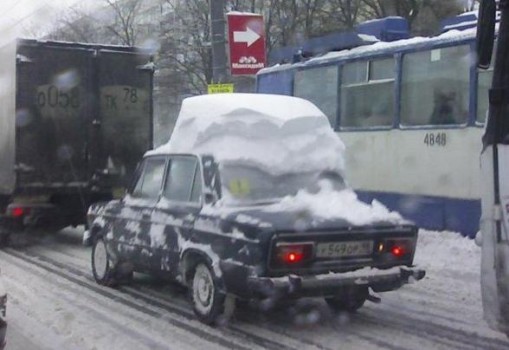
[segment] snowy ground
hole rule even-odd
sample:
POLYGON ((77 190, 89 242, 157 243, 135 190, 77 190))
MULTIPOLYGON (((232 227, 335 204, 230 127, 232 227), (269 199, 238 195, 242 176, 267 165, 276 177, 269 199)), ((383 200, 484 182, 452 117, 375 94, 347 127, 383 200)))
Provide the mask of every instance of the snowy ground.
POLYGON ((355 316, 332 315, 323 302, 318 300, 308 301, 280 310, 266 312, 250 309, 240 309, 230 325, 213 329, 195 321, 183 291, 178 287, 159 282, 142 275, 136 276, 134 285, 116 290, 97 286, 91 279, 89 265, 89 248, 80 246, 81 230, 68 230, 43 240, 36 246, 10 249, 0 252, 0 269, 9 295, 8 310, 8 349, 205 349, 233 348, 238 349, 393 349, 509 349, 509 341, 502 335, 488 329, 482 318, 479 281, 480 249, 473 241, 454 233, 420 231, 416 263, 426 268, 427 276, 422 281, 405 287, 399 291, 382 294, 382 304, 367 303, 355 316))

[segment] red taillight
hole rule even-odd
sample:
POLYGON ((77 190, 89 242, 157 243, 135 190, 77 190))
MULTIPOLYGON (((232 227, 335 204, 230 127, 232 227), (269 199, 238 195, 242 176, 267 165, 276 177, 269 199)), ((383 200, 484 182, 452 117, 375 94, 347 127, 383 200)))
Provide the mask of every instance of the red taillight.
POLYGON ((312 254, 312 244, 281 244, 276 246, 276 252, 277 260, 281 263, 287 265, 298 264, 310 258, 312 254))
POLYGON ((13 217, 18 218, 24 216, 29 211, 25 208, 21 207, 14 207, 10 209, 11 215, 13 217))
POLYGON ((395 258, 403 258, 408 256, 412 254, 414 249, 415 244, 413 240, 409 239, 395 239, 393 240, 388 240, 384 242, 380 242, 378 248, 378 253, 389 253, 395 258))
POLYGON ((401 257, 406 254, 405 248, 401 246, 396 245, 392 247, 391 252, 395 257, 401 257))
POLYGON ((302 261, 304 256, 304 254, 300 251, 290 251, 292 252, 285 253, 282 258, 286 263, 297 263, 302 261))

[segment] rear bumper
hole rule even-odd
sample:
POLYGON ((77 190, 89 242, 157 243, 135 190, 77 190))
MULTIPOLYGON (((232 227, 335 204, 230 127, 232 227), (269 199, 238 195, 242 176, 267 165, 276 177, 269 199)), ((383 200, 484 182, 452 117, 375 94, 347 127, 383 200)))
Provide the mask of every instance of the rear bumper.
POLYGON ((286 296, 293 296, 297 297, 306 296, 333 296, 338 294, 338 292, 345 288, 371 287, 376 292, 383 292, 397 289, 411 281, 416 281, 422 279, 425 275, 425 271, 415 267, 410 268, 406 266, 397 266, 385 270, 374 268, 366 268, 352 272, 338 273, 331 273, 319 275, 309 276, 288 275, 283 277, 252 277, 248 279, 248 285, 252 293, 261 297, 286 296))
MULTIPOLYGON (((14 216, 10 214, 5 214, 0 216, 0 233, 8 234, 24 232, 28 228, 33 229, 42 228, 42 229, 58 227, 60 228, 66 226, 61 223, 68 219, 57 206, 46 203, 30 203, 28 204, 17 204, 12 206, 18 208, 23 208, 24 212, 18 216, 14 216)), ((10 205, 7 210, 8 212, 9 210, 10 205)))

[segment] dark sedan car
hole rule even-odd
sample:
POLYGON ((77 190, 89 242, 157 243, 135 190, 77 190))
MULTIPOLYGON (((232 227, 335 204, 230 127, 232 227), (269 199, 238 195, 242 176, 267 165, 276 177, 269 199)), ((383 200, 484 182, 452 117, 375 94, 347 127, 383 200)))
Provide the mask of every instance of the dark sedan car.
MULTIPOLYGON (((123 199, 95 205, 89 209, 89 229, 85 240, 93 244, 92 257, 93 276, 99 284, 113 285, 128 279, 134 271, 167 275, 189 287, 195 313, 201 321, 213 325, 221 315, 230 313, 236 299, 271 299, 276 302, 282 298, 321 297, 335 310, 354 311, 362 306, 366 300, 378 301, 378 297, 370 291, 383 292, 397 289, 411 279, 420 280, 425 272, 412 266, 418 229, 393 213, 360 202, 344 182, 341 172, 324 165, 324 158, 314 163, 311 157, 297 169, 276 168, 278 162, 260 162, 270 154, 251 152, 243 140, 245 148, 235 147, 228 154, 176 153, 163 149, 146 155, 139 167, 132 185, 123 199), (243 156, 231 156, 240 152, 243 156)), ((320 114, 309 123, 308 118, 302 131, 308 134, 310 125, 320 125, 315 133, 327 132, 316 138, 321 145, 329 136, 334 144, 336 138, 320 114)), ((222 134, 215 123, 204 129, 214 132, 200 134, 193 142, 215 151, 210 139, 222 134)), ((291 135, 300 137, 296 121, 292 119, 291 135)), ((275 130, 286 124, 286 120, 271 132, 277 144, 281 137, 275 130)), ((246 109, 234 108, 242 116, 250 113, 246 109)), ((252 127, 245 132, 252 136, 256 129, 252 127)), ((240 138, 236 133, 229 144, 240 138)), ((232 118, 230 112, 221 114, 232 118)), ((307 157, 302 149, 298 154, 307 157)))

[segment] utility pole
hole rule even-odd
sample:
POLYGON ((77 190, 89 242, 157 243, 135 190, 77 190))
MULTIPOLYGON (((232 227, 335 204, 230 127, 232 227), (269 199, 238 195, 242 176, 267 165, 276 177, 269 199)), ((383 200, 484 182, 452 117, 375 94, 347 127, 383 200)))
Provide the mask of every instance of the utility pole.
POLYGON ((211 31, 212 37, 211 41, 212 57, 212 83, 224 83, 226 79, 227 73, 226 68, 227 64, 227 60, 225 46, 225 30, 224 7, 224 0, 208 0, 211 22, 211 31))

